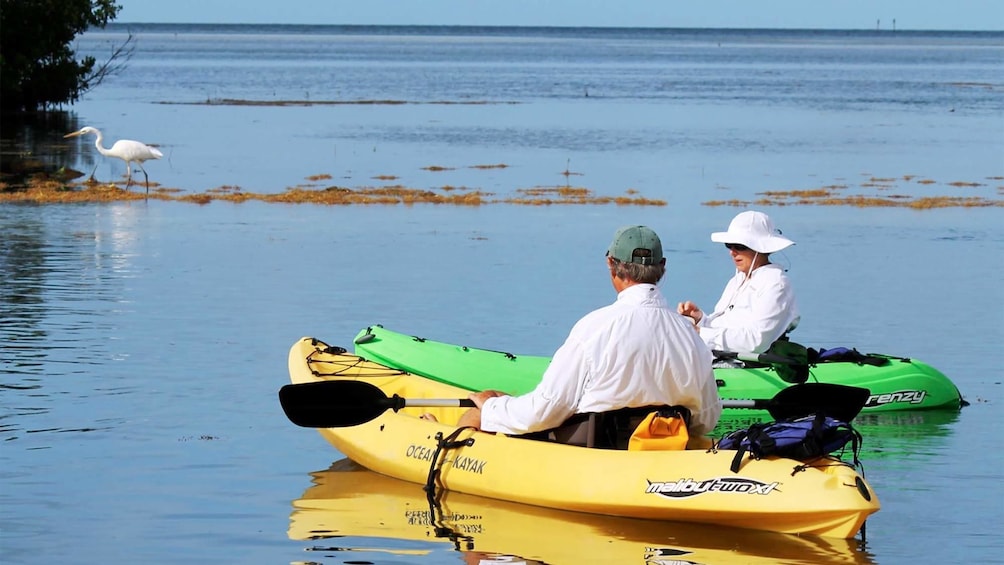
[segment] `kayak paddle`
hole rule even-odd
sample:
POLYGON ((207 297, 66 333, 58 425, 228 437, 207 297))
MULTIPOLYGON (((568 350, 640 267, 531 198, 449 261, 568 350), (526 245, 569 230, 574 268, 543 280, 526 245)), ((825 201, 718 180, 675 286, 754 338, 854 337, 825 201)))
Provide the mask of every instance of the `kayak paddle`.
POLYGON ((734 359, 768 365, 775 371, 780 378, 786 382, 796 384, 804 383, 808 380, 809 369, 807 349, 803 346, 786 340, 780 340, 771 345, 767 352, 761 353, 748 353, 712 350, 716 359, 734 359))
POLYGON ((765 364, 781 364, 794 365, 807 364, 795 359, 767 352, 763 353, 747 353, 717 350, 713 350, 714 357, 721 360, 734 359, 765 364))
MULTIPOLYGON (((283 385, 279 392, 280 403, 289 420, 298 426, 316 428, 347 427, 361 424, 376 418, 389 409, 397 411, 405 407, 474 407, 474 403, 468 399, 409 399, 394 395, 390 398, 379 388, 365 381, 335 380, 283 385)), ((868 389, 828 383, 805 383, 784 388, 771 399, 739 400, 725 399, 721 406, 728 408, 766 409, 777 420, 821 412, 848 423, 860 412, 871 393, 868 389)))

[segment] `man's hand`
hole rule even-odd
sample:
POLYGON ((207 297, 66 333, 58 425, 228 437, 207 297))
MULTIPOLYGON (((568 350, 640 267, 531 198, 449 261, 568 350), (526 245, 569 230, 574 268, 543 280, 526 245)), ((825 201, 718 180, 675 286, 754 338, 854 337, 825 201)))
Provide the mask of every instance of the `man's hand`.
POLYGON ((481 430, 481 410, 486 400, 493 397, 507 396, 503 392, 495 390, 487 390, 481 392, 471 393, 468 398, 475 403, 476 408, 472 408, 462 414, 457 423, 458 427, 472 427, 481 430))

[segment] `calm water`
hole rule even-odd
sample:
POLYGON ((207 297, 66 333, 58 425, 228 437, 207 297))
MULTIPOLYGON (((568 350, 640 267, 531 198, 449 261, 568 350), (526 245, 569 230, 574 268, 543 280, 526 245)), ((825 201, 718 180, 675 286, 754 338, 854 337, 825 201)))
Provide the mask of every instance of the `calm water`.
MULTIPOLYGON (((571 181, 615 196, 629 189, 670 202, 666 207, 363 207, 150 203, 65 206, 0 206, 0 364, 0 562, 64 562, 418 564, 477 562, 478 555, 425 527, 396 527, 410 491, 363 476, 363 506, 343 506, 345 463, 315 432, 294 427, 282 414, 274 393, 287 381, 286 352, 305 334, 346 346, 359 329, 373 323, 428 337, 526 353, 550 354, 579 315, 613 299, 601 257, 613 229, 634 221, 656 227, 669 250, 668 297, 712 304, 730 272, 727 257, 707 239, 739 210, 701 206, 700 202, 844 182, 865 193, 870 176, 931 178, 932 186, 901 181, 895 192, 976 195, 1000 200, 1004 161, 1003 34, 908 34, 756 32, 133 26, 138 48, 127 69, 71 108, 70 121, 160 145, 166 158, 146 165, 153 181, 194 192, 226 184, 273 193, 325 172, 341 185, 377 184, 376 175, 392 174, 411 187, 461 185, 507 193, 521 187, 564 183, 565 166, 578 173, 571 181), (404 100, 415 104, 259 107, 188 104, 217 98, 332 101, 404 100), (485 163, 507 163, 507 169, 469 169, 485 163), (951 188, 951 181, 980 182, 981 187, 951 188), (457 167, 440 174, 421 169, 431 165, 457 167), (303 527, 329 537, 305 540, 303 527)), ((919 357, 950 375, 973 405, 958 414, 907 414, 864 421, 866 475, 883 500, 863 547, 541 511, 457 496, 454 513, 483 516, 483 523, 454 525, 472 535, 475 550, 561 563, 683 559, 704 563, 725 562, 737 546, 754 562, 823 563, 1002 562, 1002 456, 994 429, 1001 425, 1004 221, 1000 208, 917 211, 800 206, 767 209, 797 245, 779 256, 797 285, 804 318, 795 337, 811 346, 843 346, 919 357), (693 553, 653 555, 653 547, 693 553), (526 544, 544 533, 550 546, 526 544)), ((125 171, 81 145, 80 166, 106 180, 125 171)), ((80 50, 102 54, 127 32, 118 27, 81 38, 80 50)))
MULTIPOLYGON (((629 188, 689 205, 689 197, 748 198, 753 192, 860 183, 872 177, 915 175, 939 182, 982 182, 1002 171, 1004 97, 1000 77, 1004 64, 1004 33, 913 34, 733 31, 546 30, 459 28, 388 28, 199 26, 134 26, 89 34, 79 41, 78 50, 104 59, 132 30, 137 48, 125 72, 108 80, 74 107, 79 124, 101 128, 111 140, 126 137, 160 145, 166 159, 148 165, 155 182, 195 192, 230 184, 255 192, 278 192, 324 173, 343 186, 380 184, 373 176, 397 175, 397 183, 419 188, 451 184, 511 194, 516 188, 565 182, 565 167, 579 175, 570 179, 603 194, 621 194, 629 188), (407 105, 335 105, 278 107, 208 106, 205 102, 219 99, 322 102, 401 101, 407 105), (474 172, 468 166, 501 163, 510 168, 474 172), (428 166, 452 167, 454 171, 428 172, 428 166)), ((78 168, 88 172, 96 163, 101 180, 123 174, 123 163, 95 158, 92 150, 78 168)), ((909 184, 909 190, 945 193, 945 186, 909 184)))

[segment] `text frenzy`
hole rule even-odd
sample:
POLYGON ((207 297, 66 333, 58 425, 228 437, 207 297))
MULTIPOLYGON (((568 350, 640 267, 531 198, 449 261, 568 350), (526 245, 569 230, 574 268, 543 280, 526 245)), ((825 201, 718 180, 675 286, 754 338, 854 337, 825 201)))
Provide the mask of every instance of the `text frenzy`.
POLYGON ((780 492, 778 482, 766 483, 751 479, 728 477, 718 477, 699 481, 688 478, 678 480, 674 482, 650 482, 645 492, 656 494, 670 498, 685 498, 713 492, 760 495, 768 495, 775 491, 780 492))
POLYGON ((871 407, 895 403, 900 403, 919 404, 923 402, 926 396, 926 391, 920 390, 907 390, 898 392, 873 395, 869 396, 865 406, 871 407))

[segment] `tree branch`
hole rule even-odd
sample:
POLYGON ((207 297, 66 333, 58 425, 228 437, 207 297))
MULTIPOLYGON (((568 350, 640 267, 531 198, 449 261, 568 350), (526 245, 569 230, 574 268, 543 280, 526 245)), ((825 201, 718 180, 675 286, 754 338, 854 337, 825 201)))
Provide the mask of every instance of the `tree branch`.
POLYGON ((134 35, 130 32, 126 40, 114 49, 109 59, 104 62, 84 78, 84 87, 80 92, 85 92, 99 85, 105 78, 119 74, 125 69, 135 50, 136 44, 134 35))

